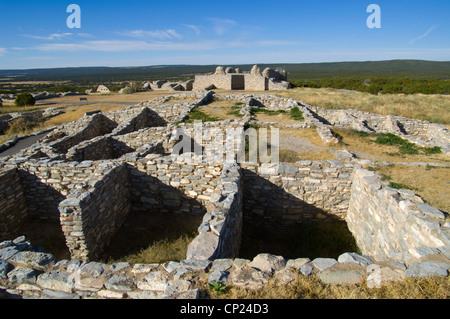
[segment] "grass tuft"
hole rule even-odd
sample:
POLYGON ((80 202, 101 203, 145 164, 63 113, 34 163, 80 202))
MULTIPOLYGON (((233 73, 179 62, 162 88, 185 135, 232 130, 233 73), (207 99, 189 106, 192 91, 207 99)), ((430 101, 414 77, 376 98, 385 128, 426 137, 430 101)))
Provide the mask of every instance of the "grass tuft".
POLYGON ((201 111, 197 108, 195 108, 191 110, 191 111, 186 117, 183 121, 185 123, 194 123, 194 121, 198 121, 199 120, 203 122, 212 122, 219 121, 220 119, 216 117, 213 117, 201 111))
POLYGON ((304 117, 302 111, 297 107, 290 109, 290 114, 292 119, 300 121, 304 120, 304 117))

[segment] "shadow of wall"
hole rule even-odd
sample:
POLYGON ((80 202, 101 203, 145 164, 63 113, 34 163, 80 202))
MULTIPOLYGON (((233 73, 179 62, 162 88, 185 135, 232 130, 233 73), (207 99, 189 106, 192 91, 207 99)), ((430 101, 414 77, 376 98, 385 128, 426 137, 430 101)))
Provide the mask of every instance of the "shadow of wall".
POLYGON ((342 253, 357 250, 356 242, 348 228, 346 222, 329 213, 290 194, 280 187, 259 176, 254 172, 243 169, 243 220, 242 243, 239 257, 251 259, 260 253, 270 253, 288 258, 302 258, 329 257, 336 258, 342 253))
MULTIPOLYGON (((130 213, 125 221, 101 256, 102 260, 119 260, 131 255, 139 253, 158 241, 173 241, 182 236, 195 237, 198 228, 206 211, 201 202, 186 195, 180 190, 167 184, 155 177, 150 176, 129 165, 128 169, 130 181, 130 213)), ((186 252, 182 252, 184 260, 186 252)), ((161 262, 159 259, 153 262, 161 262)))

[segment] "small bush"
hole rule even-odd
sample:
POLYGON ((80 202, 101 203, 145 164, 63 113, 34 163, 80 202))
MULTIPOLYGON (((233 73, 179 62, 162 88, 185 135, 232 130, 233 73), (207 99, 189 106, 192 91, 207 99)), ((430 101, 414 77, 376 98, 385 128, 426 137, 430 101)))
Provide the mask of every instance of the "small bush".
POLYGON ((290 114, 292 119, 300 121, 304 120, 303 114, 301 110, 297 107, 290 109, 290 114))
POLYGON ((16 96, 15 103, 16 106, 21 106, 19 107, 26 106, 31 106, 35 105, 35 98, 29 93, 24 92, 26 93, 21 93, 16 96))
POLYGON ((419 147, 415 144, 401 138, 393 134, 389 133, 385 134, 383 134, 375 140, 375 143, 383 145, 387 145, 398 146, 399 148, 400 153, 413 155, 419 153, 419 147))
POLYGON ((436 146, 437 147, 426 147, 423 149, 425 153, 429 155, 434 154, 440 154, 442 153, 442 149, 441 148, 436 146))

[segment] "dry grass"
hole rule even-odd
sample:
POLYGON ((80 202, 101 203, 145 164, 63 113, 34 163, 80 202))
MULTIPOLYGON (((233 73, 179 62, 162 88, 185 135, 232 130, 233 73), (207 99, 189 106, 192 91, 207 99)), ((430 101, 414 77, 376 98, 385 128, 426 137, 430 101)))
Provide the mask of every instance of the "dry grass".
POLYGON ((433 122, 448 125, 450 125, 450 96, 446 95, 432 95, 416 94, 412 95, 398 94, 373 95, 368 93, 348 92, 339 92, 333 89, 322 88, 318 89, 308 88, 297 88, 295 89, 278 92, 277 95, 284 97, 293 98, 298 101, 305 102, 309 104, 329 109, 354 109, 386 115, 394 115, 433 122))
POLYGON ((124 225, 115 236, 103 254, 102 259, 108 263, 120 262, 141 263, 161 263, 169 261, 179 261, 186 258, 187 248, 190 243, 198 234, 197 229, 202 217, 194 216, 154 214, 148 212, 146 213, 131 213, 124 225))
POLYGON ((108 112, 122 109, 128 105, 124 104, 118 104, 98 103, 96 104, 91 104, 76 106, 70 106, 63 109, 64 113, 49 119, 44 122, 44 126, 48 127, 61 125, 67 122, 75 121, 83 117, 85 113, 93 111, 100 110, 103 112, 108 112))
MULTIPOLYGON (((296 152, 298 157, 297 161, 302 160, 323 160, 336 159, 334 155, 325 147, 322 141, 315 128, 295 129, 291 129, 282 128, 280 131, 280 139, 288 139, 287 143, 289 144, 289 148, 287 145, 283 147, 285 147, 287 151, 296 152), (299 140, 300 141, 300 145, 297 145, 299 140)), ((281 152, 280 155, 281 158, 281 152)))
POLYGON ((412 190, 429 204, 445 212, 450 212, 450 168, 440 168, 408 167, 397 165, 395 166, 382 166, 377 168, 377 173, 385 176, 390 177, 389 181, 409 186, 412 190))
POLYGON ((232 101, 215 101, 215 102, 208 104, 209 105, 199 107, 200 110, 206 114, 212 117, 219 118, 220 120, 233 119, 239 119, 240 117, 236 115, 236 111, 239 111, 239 108, 236 107, 236 102, 232 101))
POLYGON ((259 112, 253 117, 257 120, 267 122, 274 122, 274 121, 285 124, 297 124, 300 122, 297 120, 292 119, 289 113, 285 113, 269 114, 261 112, 259 112))
POLYGON ((308 277, 298 274, 294 282, 287 284, 280 284, 276 278, 271 279, 262 289, 256 290, 249 290, 230 286, 221 294, 206 286, 204 288, 212 299, 448 299, 450 296, 450 277, 441 277, 435 276, 424 278, 407 278, 401 281, 393 282, 385 284, 378 288, 369 289, 365 283, 354 285, 332 285, 324 284, 315 274, 308 277))
POLYGON ((421 154, 400 154, 397 146, 383 145, 374 143, 376 136, 362 136, 356 131, 349 129, 333 128, 333 131, 339 135, 342 139, 340 144, 334 147, 337 149, 346 149, 351 152, 353 151, 357 153, 358 157, 377 161, 402 162, 416 162, 449 163, 449 159, 448 155, 442 154, 433 154, 429 155, 421 154))
POLYGON ((129 105, 140 102, 150 100, 156 97, 165 96, 174 94, 174 92, 164 91, 153 91, 149 92, 140 92, 132 94, 119 94, 115 93, 105 94, 91 94, 83 96, 68 96, 49 99, 38 101, 38 105, 46 105, 47 107, 64 106, 69 104, 80 103, 80 97, 87 98, 89 103, 104 102, 120 102, 129 105))
POLYGON ((3 103, 3 105, 4 106, 0 107, 0 114, 3 114, 16 112, 20 113, 34 111, 40 109, 46 108, 48 107, 43 107, 38 105, 25 107, 18 107, 13 104, 15 103, 11 103, 7 102, 9 103, 3 103))
POLYGON ((126 262, 133 263, 131 264, 142 263, 148 264, 155 263, 163 263, 169 261, 180 261, 186 259, 187 248, 188 246, 196 236, 196 234, 189 235, 182 235, 175 239, 165 239, 155 242, 145 249, 143 249, 139 252, 125 257, 120 260, 126 262))

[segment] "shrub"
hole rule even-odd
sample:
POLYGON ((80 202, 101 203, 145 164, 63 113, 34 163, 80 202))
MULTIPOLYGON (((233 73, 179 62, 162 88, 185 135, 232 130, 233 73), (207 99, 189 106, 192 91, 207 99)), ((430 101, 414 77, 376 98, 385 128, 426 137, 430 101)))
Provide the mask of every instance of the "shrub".
POLYGON ((219 121, 220 119, 216 117, 212 117, 201 111, 197 108, 195 108, 191 110, 191 111, 183 121, 185 123, 194 123, 194 121, 199 120, 203 122, 210 122, 219 121))
POLYGON ((16 96, 15 103, 16 106, 21 106, 19 107, 26 106, 31 106, 35 105, 35 98, 29 93, 24 92, 26 93, 21 93, 16 96))
POLYGON ((301 110, 297 107, 295 107, 290 110, 290 114, 292 119, 297 120, 299 121, 304 120, 303 114, 301 110))

